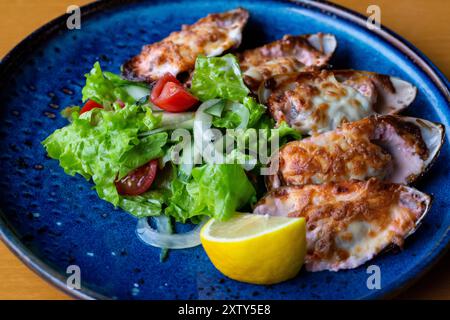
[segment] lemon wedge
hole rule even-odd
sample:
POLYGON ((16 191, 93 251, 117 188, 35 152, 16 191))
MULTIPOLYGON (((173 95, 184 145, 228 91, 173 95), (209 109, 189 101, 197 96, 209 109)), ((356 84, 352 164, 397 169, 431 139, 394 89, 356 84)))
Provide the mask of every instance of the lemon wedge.
POLYGON ((237 214, 227 221, 222 222, 214 219, 209 220, 202 229, 200 235, 202 244, 208 256, 216 268, 228 277, 239 281, 256 284, 273 284, 287 280, 295 276, 299 271, 303 263, 306 249, 306 234, 304 218, 293 218, 251 214, 237 214))

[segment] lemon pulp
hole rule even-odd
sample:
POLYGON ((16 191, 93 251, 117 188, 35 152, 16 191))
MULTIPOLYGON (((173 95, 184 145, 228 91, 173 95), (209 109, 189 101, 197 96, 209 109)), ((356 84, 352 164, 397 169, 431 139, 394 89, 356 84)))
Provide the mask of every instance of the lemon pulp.
POLYGON ((301 268, 303 263, 306 249, 306 234, 304 218, 294 218, 247 214, 237 214, 229 220, 223 222, 212 219, 203 227, 200 235, 202 244, 208 256, 217 269, 230 278, 240 281, 257 284, 272 284, 287 280, 295 276, 301 268))

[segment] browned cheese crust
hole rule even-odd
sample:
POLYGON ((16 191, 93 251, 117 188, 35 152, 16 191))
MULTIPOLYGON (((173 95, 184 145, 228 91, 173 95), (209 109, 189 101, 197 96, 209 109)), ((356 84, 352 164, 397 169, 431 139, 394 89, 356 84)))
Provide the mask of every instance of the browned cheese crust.
POLYGON ((278 155, 278 162, 279 168, 277 174, 267 177, 268 187, 273 188, 283 185, 292 185, 315 184, 353 179, 360 180, 365 180, 371 177, 382 179, 389 176, 395 168, 393 159, 386 146, 394 134, 402 139, 402 144, 408 153, 416 155, 425 160, 428 156, 428 150, 422 138, 420 130, 417 126, 396 116, 373 116, 359 121, 345 124, 337 130, 317 135, 298 141, 290 142, 281 148, 278 155))
MULTIPOLYGON (((282 39, 254 49, 247 50, 238 55, 241 68, 244 74, 244 81, 254 92, 260 84, 260 83, 276 75, 284 74, 301 71, 312 70, 318 67, 322 67, 326 65, 330 58, 331 54, 325 54, 323 49, 319 50, 313 47, 308 40, 311 35, 301 35, 299 36, 285 35, 282 39)), ((319 34, 318 37, 323 37, 323 34, 319 34)))
POLYGON ((181 31, 171 33, 168 37, 159 42, 144 46, 140 54, 128 61, 123 65, 122 72, 125 77, 132 80, 149 81, 154 81, 161 77, 167 72, 176 75, 183 72, 188 72, 194 68, 196 57, 201 54, 206 55, 219 55, 229 49, 234 48, 240 45, 242 36, 242 31, 249 17, 249 13, 241 8, 227 12, 211 14, 191 25, 183 25, 181 31))
POLYGON ((255 213, 260 214, 279 215, 293 217, 305 217, 307 225, 307 247, 306 268, 313 271, 324 270, 336 270, 344 268, 353 268, 368 260, 392 243, 402 247, 405 238, 416 229, 418 222, 426 212, 430 203, 430 197, 415 190, 402 185, 387 183, 373 178, 365 182, 348 181, 318 185, 313 185, 282 187, 269 192, 256 206, 255 213))

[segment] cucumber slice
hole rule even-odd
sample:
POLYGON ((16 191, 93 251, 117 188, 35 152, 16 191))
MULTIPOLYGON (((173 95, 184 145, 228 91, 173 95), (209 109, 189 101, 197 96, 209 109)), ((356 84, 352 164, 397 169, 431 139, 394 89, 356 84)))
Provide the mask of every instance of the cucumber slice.
POLYGON ((125 89, 130 96, 137 101, 150 95, 150 89, 142 86, 134 85, 128 85, 124 87, 126 88, 125 89))

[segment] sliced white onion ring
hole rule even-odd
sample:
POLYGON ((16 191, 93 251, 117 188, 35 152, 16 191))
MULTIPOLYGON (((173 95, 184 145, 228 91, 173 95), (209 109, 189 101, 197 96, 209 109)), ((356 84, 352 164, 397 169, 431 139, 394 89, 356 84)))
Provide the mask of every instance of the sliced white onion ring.
POLYGON ((264 104, 266 104, 268 99, 272 92, 273 91, 265 87, 264 80, 260 85, 257 92, 259 103, 264 104))
POLYGON ((201 104, 195 113, 193 130, 194 134, 194 139, 202 140, 201 139, 207 140, 207 138, 203 136, 207 129, 208 130, 212 125, 212 116, 203 111, 207 109, 220 101, 220 99, 213 99, 205 102, 201 104))
POLYGON ((193 166, 194 168, 193 149, 193 144, 191 141, 183 150, 183 154, 182 152, 181 160, 180 169, 185 175, 190 176, 192 172, 193 166))
POLYGON ((136 231, 138 237, 144 242, 149 245, 160 248, 175 249, 182 249, 189 248, 197 246, 201 244, 200 237, 200 232, 202 227, 208 219, 206 218, 193 229, 185 233, 171 234, 161 233, 151 227, 148 222, 147 218, 142 218, 138 220, 136 231))
POLYGON ((193 128, 194 144, 194 163, 198 163, 202 156, 203 148, 211 141, 212 137, 207 134, 212 125, 212 116, 203 111, 212 106, 220 101, 220 99, 213 99, 205 102, 201 104, 195 113, 193 128))
POLYGON ((170 234, 174 233, 172 231, 170 218, 164 215, 160 215, 160 216, 153 217, 156 223, 156 228, 158 232, 166 234, 170 234))

